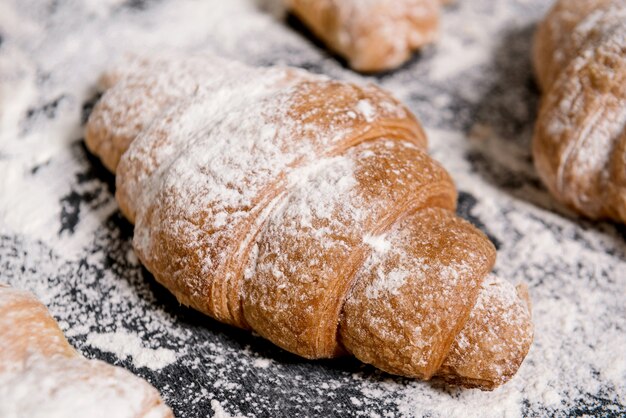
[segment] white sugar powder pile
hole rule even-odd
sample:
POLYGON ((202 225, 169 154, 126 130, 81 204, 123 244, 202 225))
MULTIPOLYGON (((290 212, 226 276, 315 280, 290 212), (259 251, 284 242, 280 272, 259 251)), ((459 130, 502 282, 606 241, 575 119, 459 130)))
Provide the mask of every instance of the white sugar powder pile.
POLYGON ((130 357, 133 363, 137 367, 146 367, 155 370, 161 369, 175 362, 177 357, 175 351, 163 348, 152 349, 145 346, 141 339, 136 335, 126 332, 121 331, 117 332, 100 334, 94 333, 88 335, 86 340, 87 344, 103 351, 115 354, 119 358, 124 360, 130 357))

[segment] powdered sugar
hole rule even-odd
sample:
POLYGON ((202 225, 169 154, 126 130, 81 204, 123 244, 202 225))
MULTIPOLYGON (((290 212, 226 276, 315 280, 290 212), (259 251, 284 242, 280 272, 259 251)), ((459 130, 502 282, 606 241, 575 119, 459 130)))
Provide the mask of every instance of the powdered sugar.
POLYGON ((230 415, 451 416, 608 415, 622 415, 626 396, 626 371, 623 359, 624 278, 626 274, 623 234, 613 224, 581 222, 555 202, 539 184, 530 159, 529 139, 537 93, 532 89, 528 55, 533 25, 549 5, 537 0, 461 1, 443 13, 443 41, 401 71, 376 79, 364 78, 348 70, 276 17, 284 13, 278 2, 233 0, 199 2, 188 0, 151 2, 73 1, 46 3, 27 1, 0 2, 2 103, 0 141, 0 257, 4 281, 34 291, 49 307, 80 352, 118 362, 147 378, 161 391, 178 416, 211 416, 213 399, 230 415), (403 99, 428 127, 432 153, 452 174, 462 194, 461 214, 481 223, 500 246, 496 267, 498 275, 513 283, 528 281, 534 306, 535 343, 516 377, 494 392, 442 389, 433 384, 394 378, 345 359, 332 362, 308 362, 289 356, 259 339, 185 310, 129 257, 132 232, 118 213, 107 173, 85 153, 82 144, 81 107, 91 99, 94 85, 105 67, 128 50, 139 52, 165 46, 186 51, 206 50, 257 65, 280 63, 306 67, 341 79, 377 81, 403 99), (181 353, 175 363, 161 370, 135 369, 133 362, 93 349, 85 342, 89 334, 116 333, 122 331, 139 336, 144 347, 169 349, 181 353), (482 139, 468 133, 476 122, 487 128, 482 139), (269 368, 252 367, 259 355, 273 360, 269 368), (63 94, 56 108, 49 104, 63 94))
POLYGON ((137 335, 122 331, 122 332, 105 333, 101 334, 96 333, 92 333, 87 336, 86 343, 90 346, 101 350, 102 351, 115 354, 118 359, 125 360, 130 357, 135 367, 146 367, 155 370, 161 369, 175 362, 177 358, 176 353, 172 350, 161 348, 152 349, 144 346, 141 339, 137 335))
POLYGON ((211 407, 214 413, 215 414, 211 417, 214 418, 239 418, 242 416, 235 416, 231 415, 225 411, 221 404, 216 400, 211 400, 211 407))
POLYGON ((388 293, 393 295, 397 295, 401 287, 406 283, 406 279, 409 274, 406 270, 395 269, 386 274, 381 269, 377 269, 378 280, 372 283, 366 290, 366 294, 368 298, 375 298, 384 297, 388 293))
MULTIPOLYGON (((249 249, 273 206, 278 204, 286 186, 325 166, 323 155, 331 155, 349 144, 382 134, 358 124, 405 114, 403 107, 375 88, 333 83, 325 78, 292 70, 276 68, 256 71, 237 64, 220 63, 219 68, 227 71, 225 76, 204 73, 206 83, 199 81, 197 92, 189 98, 178 101, 152 122, 133 142, 117 168, 118 197, 122 208, 136 224, 134 245, 141 260, 156 277, 170 289, 179 286, 173 278, 181 274, 190 279, 189 290, 176 293, 179 300, 228 323, 243 325, 238 298, 242 266, 246 259, 249 249), (355 118, 348 112, 365 91, 381 98, 379 105, 369 104, 365 115, 355 118), (165 255, 159 248, 180 253, 182 267, 162 264, 165 255), (191 296, 205 292, 207 288, 220 296, 207 301, 191 296), (310 103, 322 100, 333 111, 327 113, 310 103), (334 87, 342 92, 334 97, 324 91, 334 87), (194 237, 188 244, 180 237, 194 237)), ((102 121, 113 117, 117 123, 136 125, 124 120, 124 102, 116 99, 135 92, 130 83, 122 81, 104 95, 89 122, 90 143, 112 136, 115 144, 117 128, 106 134, 96 134, 102 121)), ((304 191, 308 196, 296 209, 305 224, 313 215, 329 219, 333 211, 320 197, 331 193, 332 187, 337 194, 352 187, 351 176, 344 170, 331 186, 321 182, 304 191)), ((140 100, 164 101, 161 90, 149 86, 140 100)), ((90 145, 106 162, 108 153, 90 145)), ((202 68, 212 68, 210 57, 202 68)), ((409 135, 406 140, 420 141, 415 136, 409 135)), ((163 79, 174 79, 174 73, 163 79)), ((145 80, 154 69, 149 68, 145 80)))
POLYGON ((360 112, 365 117, 366 121, 371 122, 373 119, 375 110, 369 102, 368 100, 364 99, 358 102, 356 106, 356 110, 360 112))
POLYGON ((386 238, 384 234, 375 236, 373 235, 365 235, 363 238, 363 242, 371 246, 375 251, 384 252, 388 251, 390 249, 390 245, 386 238))

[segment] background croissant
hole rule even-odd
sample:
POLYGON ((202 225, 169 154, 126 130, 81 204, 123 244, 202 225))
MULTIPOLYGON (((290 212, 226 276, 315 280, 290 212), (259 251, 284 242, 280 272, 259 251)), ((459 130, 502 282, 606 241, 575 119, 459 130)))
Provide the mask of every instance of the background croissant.
POLYGON ((544 95, 536 127, 533 148, 535 164, 542 179, 554 196, 578 212, 593 219, 609 218, 626 223, 626 0, 562 0, 557 2, 537 30, 535 43, 534 62, 538 80, 544 95))
POLYGON ((86 360, 72 348, 46 308, 33 294, 0 284, 0 384, 0 414, 3 418, 20 417, 60 417, 173 418, 173 414, 161 399, 158 393, 150 384, 119 367, 115 367, 98 360, 86 360))
POLYGON ((456 384, 492 389, 510 378, 517 370, 532 343, 529 300, 524 287, 515 288, 489 273, 495 259, 495 248, 481 232, 455 215, 456 191, 448 173, 425 153, 426 138, 419 124, 406 108, 377 86, 359 86, 292 69, 275 68, 255 69, 211 57, 165 58, 149 60, 136 59, 104 76, 103 83, 108 89, 90 116, 86 134, 87 145, 116 175, 116 197, 125 216, 136 225, 133 246, 142 263, 179 301, 226 323, 253 330, 287 350, 308 358, 332 357, 347 352, 390 373, 426 379, 436 375, 456 384))
POLYGON ((308 0, 286 0, 288 7, 303 22, 329 47, 347 59, 350 66, 358 71, 371 72, 389 70, 399 66, 409 59, 412 52, 431 42, 436 38, 438 30, 440 5, 448 0, 308 0))

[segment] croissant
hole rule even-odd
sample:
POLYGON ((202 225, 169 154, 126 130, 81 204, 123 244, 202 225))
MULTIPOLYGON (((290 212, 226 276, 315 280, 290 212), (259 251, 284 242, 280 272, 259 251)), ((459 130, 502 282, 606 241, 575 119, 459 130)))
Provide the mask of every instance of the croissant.
POLYGON ((538 173, 552 194, 559 200, 584 216, 594 219, 611 219, 626 223, 626 0, 562 0, 557 2, 537 30, 534 48, 534 61, 538 82, 544 93, 533 140, 533 154, 538 173))
POLYGON ((448 172, 426 154, 426 137, 419 123, 405 107, 387 93, 373 85, 359 86, 288 68, 256 69, 218 59, 196 57, 174 60, 169 58, 138 59, 105 75, 103 85, 108 88, 92 112, 86 130, 86 145, 116 172, 116 198, 123 213, 135 226, 133 246, 141 262, 179 301, 225 323, 252 330, 286 350, 310 359, 334 357, 346 352, 389 373, 425 379, 436 376, 455 384, 492 390, 516 373, 533 339, 529 300, 524 285, 516 288, 489 273, 495 259, 495 248, 480 231, 455 215, 456 191, 448 172))
POLYGON ((72 348, 46 308, 33 294, 0 284, 0 393, 0 416, 5 418, 18 417, 39 417, 62 416, 138 418, 173 418, 173 414, 161 399, 158 393, 150 384, 119 367, 112 366, 101 361, 85 359, 72 348))
POLYGON ((437 37, 440 4, 445 1, 439 0, 286 0, 287 5, 294 15, 307 25, 315 35, 336 52, 347 59, 350 66, 357 71, 374 72, 394 69, 409 59, 412 52, 433 41, 437 37))

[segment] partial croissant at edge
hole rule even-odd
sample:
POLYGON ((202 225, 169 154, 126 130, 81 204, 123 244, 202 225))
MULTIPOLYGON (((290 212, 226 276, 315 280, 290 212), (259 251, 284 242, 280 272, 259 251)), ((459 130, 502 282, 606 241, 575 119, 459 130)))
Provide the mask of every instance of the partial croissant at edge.
POLYGON ((364 72, 377 72, 391 70, 401 65, 408 60, 413 52, 434 41, 438 34, 440 6, 448 0, 373 0, 368 1, 358 0, 284 0, 290 11, 295 15, 320 39, 330 48, 345 58, 353 69, 364 72))
POLYGON ((116 175, 116 197, 125 216, 135 224, 134 249, 145 267, 183 303, 227 324, 253 330, 284 349, 307 358, 329 358, 347 353, 390 373, 424 379, 437 377, 462 386, 492 389, 512 378, 530 348, 533 332, 528 295, 489 273, 495 260, 495 248, 480 231, 454 214, 457 194, 449 173, 426 153, 426 135, 414 116, 391 95, 372 85, 360 86, 289 68, 253 68, 214 57, 163 57, 148 59, 131 58, 101 79, 106 91, 91 113, 86 132, 86 144, 116 175))
POLYGON ((584 216, 593 219, 610 219, 626 223, 626 0, 559 0, 539 26, 535 37, 534 64, 539 84, 544 92, 533 141, 533 154, 538 173, 550 191, 557 199, 584 216))
POLYGON ((163 402, 157 390, 145 381, 122 368, 113 366, 98 360, 88 360, 74 350, 45 306, 31 293, 6 286, 0 283, 0 390, 0 416, 9 417, 77 416, 92 417, 145 418, 174 418, 172 412, 163 402))

